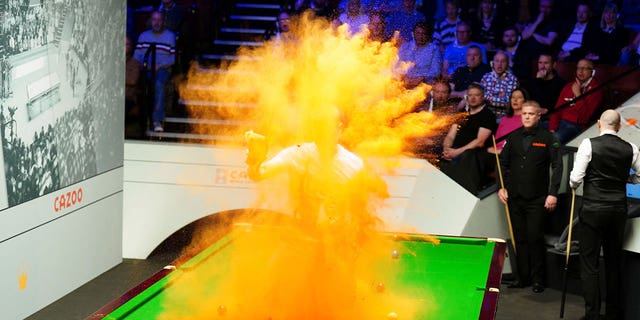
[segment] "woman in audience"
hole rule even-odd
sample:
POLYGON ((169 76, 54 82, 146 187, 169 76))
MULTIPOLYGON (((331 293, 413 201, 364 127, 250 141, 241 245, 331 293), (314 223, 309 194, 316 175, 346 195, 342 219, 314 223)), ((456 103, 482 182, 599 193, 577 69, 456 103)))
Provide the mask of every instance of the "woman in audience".
MULTIPOLYGON (((521 111, 523 103, 527 100, 529 100, 529 94, 524 88, 516 88, 511 93, 510 102, 508 106, 506 115, 500 119, 498 127, 496 132, 495 139, 498 140, 503 137, 522 126, 521 111)), ((501 141, 496 144, 498 154, 503 149, 506 139, 501 141)), ((489 152, 494 153, 497 151, 491 145, 488 149, 489 152)))
POLYGON ((596 39, 597 46, 593 49, 597 52, 593 52, 587 55, 586 58, 592 60, 596 63, 603 64, 615 65, 621 57, 622 50, 628 39, 628 33, 621 24, 618 18, 618 8, 616 4, 612 2, 608 2, 605 6, 602 13, 598 35, 598 39, 596 39))

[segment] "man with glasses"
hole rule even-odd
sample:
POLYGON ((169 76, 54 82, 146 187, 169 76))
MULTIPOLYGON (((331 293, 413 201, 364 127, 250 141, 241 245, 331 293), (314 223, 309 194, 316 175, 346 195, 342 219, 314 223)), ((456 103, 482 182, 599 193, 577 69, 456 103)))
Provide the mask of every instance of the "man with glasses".
POLYGON ((587 59, 582 59, 577 64, 575 80, 568 83, 564 86, 556 103, 553 114, 551 114, 549 124, 549 130, 553 132, 561 143, 565 144, 587 127, 591 118, 602 102, 603 96, 602 92, 598 91, 590 94, 586 97, 578 99, 584 94, 592 90, 600 84, 595 78, 595 71, 593 62, 587 59))

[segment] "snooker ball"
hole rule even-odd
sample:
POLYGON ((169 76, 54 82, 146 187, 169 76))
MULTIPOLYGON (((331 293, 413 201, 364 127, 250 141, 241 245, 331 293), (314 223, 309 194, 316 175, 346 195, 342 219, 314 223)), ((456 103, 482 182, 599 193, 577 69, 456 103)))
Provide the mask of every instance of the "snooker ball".
POLYGON ((399 256, 399 254, 398 250, 393 250, 392 253, 392 258, 397 259, 399 256))
POLYGON ((385 285, 381 282, 379 282, 376 286, 376 291, 379 292, 383 292, 385 289, 385 285))
POLYGON ((218 308, 218 314, 221 315, 225 315, 227 311, 226 307, 224 305, 220 305, 218 308))
POLYGON ((387 315, 387 319, 392 320, 394 320, 398 318, 398 317, 397 313, 393 312, 391 312, 387 315))

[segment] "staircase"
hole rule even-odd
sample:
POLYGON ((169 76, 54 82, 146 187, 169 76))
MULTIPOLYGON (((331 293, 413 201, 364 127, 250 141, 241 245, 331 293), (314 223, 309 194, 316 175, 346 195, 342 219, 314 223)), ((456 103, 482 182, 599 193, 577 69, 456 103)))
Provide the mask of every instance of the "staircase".
POLYGON ((231 102, 205 100, 201 97, 214 92, 219 96, 224 96, 224 92, 246 92, 249 98, 253 91, 252 88, 225 87, 212 85, 208 79, 218 74, 235 77, 248 76, 246 72, 232 72, 219 67, 235 60, 256 58, 238 55, 237 51, 241 46, 250 47, 260 47, 264 44, 265 35, 275 30, 275 24, 281 7, 276 0, 240 0, 231 6, 229 14, 222 19, 222 24, 216 33, 217 37, 213 42, 213 49, 209 52, 201 54, 200 58, 189 77, 189 83, 181 88, 178 99, 174 99, 176 107, 173 112, 168 112, 165 119, 164 132, 146 131, 146 135, 152 139, 182 141, 199 143, 222 144, 236 144, 241 143, 242 136, 236 133, 251 129, 254 123, 250 119, 250 115, 257 105, 251 102, 231 102), (240 118, 227 116, 231 114, 242 114, 248 116, 240 118))

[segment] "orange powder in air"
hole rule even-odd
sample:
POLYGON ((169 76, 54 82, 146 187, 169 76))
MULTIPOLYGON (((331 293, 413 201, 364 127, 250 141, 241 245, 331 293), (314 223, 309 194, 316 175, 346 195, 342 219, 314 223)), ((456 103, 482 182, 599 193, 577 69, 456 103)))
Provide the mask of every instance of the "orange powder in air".
MULTIPOLYGON (((328 22, 304 16, 293 23, 294 40, 279 43, 269 42, 257 49, 241 48, 238 53, 246 58, 221 66, 222 72, 204 72, 194 65, 180 91, 181 99, 211 101, 211 108, 189 108, 192 117, 217 118, 244 122, 246 126, 220 127, 202 133, 225 134, 241 138, 248 128, 266 136, 270 157, 283 148, 305 142, 315 143, 320 161, 312 175, 289 172, 258 184, 255 207, 287 213, 295 217, 270 221, 248 221, 261 231, 240 232, 228 259, 230 267, 224 270, 211 270, 209 275, 219 273, 216 292, 205 294, 207 283, 194 273, 183 277, 190 284, 174 291, 161 319, 211 319, 223 316, 216 313, 217 306, 224 306, 224 319, 383 319, 392 311, 404 319, 410 319, 417 308, 415 297, 408 297, 390 289, 383 294, 376 291, 379 276, 371 266, 382 257, 389 257, 394 244, 377 233, 383 226, 376 213, 388 195, 385 183, 376 174, 381 169, 367 166, 349 179, 335 173, 336 144, 340 143, 361 158, 398 156, 404 152, 406 141, 416 137, 429 137, 446 131, 454 119, 425 112, 411 113, 425 98, 430 86, 423 84, 411 89, 405 87, 394 71, 408 66, 397 63, 397 49, 394 43, 381 43, 368 40, 365 32, 351 36, 344 27, 333 28, 328 22), (170 300, 180 300, 183 307, 177 309, 170 300), (257 226, 263 224, 279 225, 271 228, 257 226), (314 217, 313 221, 302 221, 305 216, 314 217)), ((430 301, 419 301, 422 310, 430 301)))

